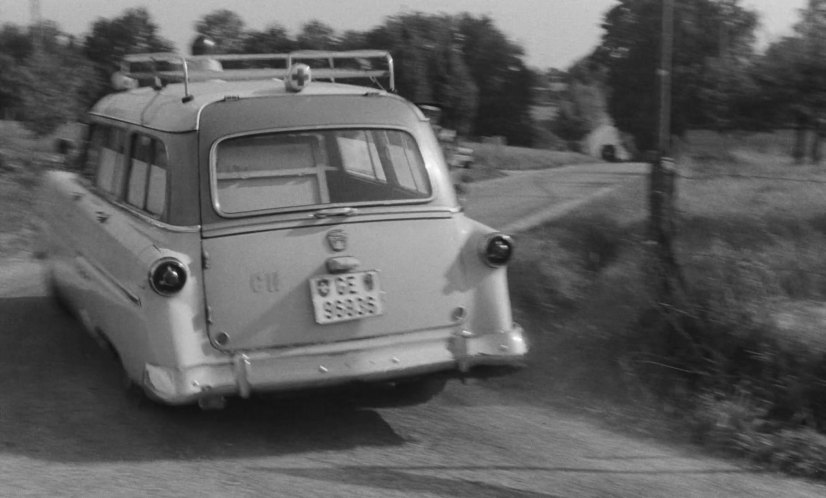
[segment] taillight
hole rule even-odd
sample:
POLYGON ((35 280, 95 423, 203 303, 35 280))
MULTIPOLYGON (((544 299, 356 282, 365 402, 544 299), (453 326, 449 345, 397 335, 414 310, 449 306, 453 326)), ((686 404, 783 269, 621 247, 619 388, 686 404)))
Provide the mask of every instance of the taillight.
POLYGON ((165 258, 156 262, 150 270, 149 279, 152 289, 159 294, 165 296, 170 296, 180 291, 186 283, 187 279, 187 273, 184 265, 176 259, 169 258, 165 258))
POLYGON ((487 265, 495 268, 506 265, 510 260, 513 254, 514 248, 513 238, 508 235, 500 233, 494 233, 488 235, 482 239, 480 246, 480 255, 482 259, 487 265))

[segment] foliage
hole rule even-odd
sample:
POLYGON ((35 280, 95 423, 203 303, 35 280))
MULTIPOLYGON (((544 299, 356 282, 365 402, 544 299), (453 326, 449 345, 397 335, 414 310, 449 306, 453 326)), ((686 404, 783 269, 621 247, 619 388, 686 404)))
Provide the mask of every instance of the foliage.
MULTIPOLYGON (((285 52, 298 49, 331 50, 376 48, 391 51, 396 63, 397 87, 401 95, 415 102, 436 103, 443 108, 443 125, 456 129, 463 135, 503 135, 511 145, 531 145, 535 128, 529 115, 535 75, 524 63, 524 50, 496 27, 492 19, 464 14, 456 16, 407 13, 386 18, 383 24, 365 32, 351 31, 339 34, 330 26, 318 21, 308 21, 294 38, 279 24, 271 24, 262 31, 248 30, 240 17, 229 9, 220 9, 207 14, 195 22, 196 32, 216 43, 212 51, 218 53, 252 53, 285 52)), ((82 41, 82 53, 94 66, 94 77, 89 77, 86 61, 68 57, 65 62, 81 68, 76 77, 88 79, 75 93, 75 77, 69 78, 72 98, 78 98, 78 103, 66 104, 73 109, 89 105, 109 91, 111 73, 117 70, 124 56, 132 53, 173 51, 172 43, 158 35, 158 27, 145 8, 133 8, 112 19, 98 18, 82 41)), ((13 26, 4 26, 0 33, 1 58, 7 70, 0 76, 0 110, 17 113, 21 107, 37 100, 23 100, 23 89, 32 76, 33 52, 30 32, 13 26)), ((53 31, 40 36, 47 41, 64 36, 54 27, 48 27, 53 31)), ((43 85, 40 96, 45 98, 55 92, 43 85)), ((51 54, 63 53, 54 46, 45 51, 51 54)), ((64 41, 63 46, 74 48, 74 40, 64 41)))
POLYGON ((23 116, 22 121, 25 127, 41 136, 49 135, 61 124, 79 119, 86 108, 85 103, 88 99, 88 81, 95 79, 93 66, 80 54, 65 47, 58 51, 46 52, 36 52, 27 63, 22 75, 27 82, 22 93, 23 116))
POLYGON ((263 31, 248 31, 245 36, 243 42, 243 52, 248 53, 283 53, 291 51, 296 48, 296 43, 289 35, 286 29, 280 25, 276 23, 268 25, 263 31))
POLYGON ((238 14, 232 11, 225 9, 221 9, 207 14, 199 20, 194 25, 196 33, 203 35, 216 44, 212 51, 215 53, 237 53, 242 51, 244 40, 244 22, 238 14))
POLYGON ((591 413, 593 409, 609 414, 608 421, 622 420, 650 434, 653 427, 666 434, 740 456, 762 466, 808 477, 826 478, 826 344, 822 332, 826 294, 826 257, 821 249, 826 242, 826 223, 823 216, 826 173, 815 167, 787 169, 786 162, 760 154, 746 154, 751 145, 768 141, 763 133, 755 137, 724 137, 726 148, 742 160, 736 165, 710 157, 707 150, 689 149, 682 170, 691 178, 681 181, 681 229, 677 244, 689 290, 671 306, 663 306, 648 283, 651 273, 650 254, 644 242, 645 186, 643 182, 594 202, 567 216, 520 236, 520 250, 508 271, 516 285, 511 290, 519 321, 529 321, 534 361, 517 382, 532 399, 543 398, 591 413), (760 157, 760 164, 745 160, 760 157))
POLYGON ((25 66, 26 61, 31 55, 33 51, 32 37, 28 31, 14 25, 6 24, 0 30, 0 65, 3 69, 0 73, 0 117, 3 113, 12 116, 20 112, 22 108, 21 96, 28 82, 28 76, 25 66))
MULTIPOLYGON (((687 0, 675 3, 674 46, 672 79, 672 132, 681 136, 689 126, 724 121, 734 96, 741 94, 748 88, 747 75, 758 14, 741 6, 739 1, 687 0), (724 65, 727 71, 719 71, 724 65)), ((608 110, 619 129, 633 134, 641 150, 656 148, 659 82, 657 77, 660 59, 662 15, 662 3, 658 0, 621 0, 605 16, 603 24, 604 33, 601 43, 592 56, 595 62, 607 68, 607 85, 611 88, 608 110)))
POLYGON ((79 117, 89 99, 89 81, 94 79, 90 64, 75 46, 72 38, 60 32, 54 23, 46 22, 25 30, 7 24, 0 32, 0 64, 4 68, 0 75, 0 112, 20 120, 29 129, 42 136, 51 132, 62 123, 79 117))
POLYGON ((414 13, 388 17, 384 24, 367 33, 365 38, 366 46, 383 48, 393 52, 397 70, 397 86, 399 93, 414 102, 436 103, 443 108, 442 125, 468 135, 473 128, 473 120, 478 108, 479 90, 462 55, 461 48, 462 41, 456 30, 456 20, 449 16, 414 13))
POLYGON ((512 41, 496 27, 494 21, 488 16, 476 17, 466 13, 458 16, 457 29, 463 57, 479 93, 478 113, 475 118, 473 128, 474 134, 482 136, 503 135, 507 138, 509 144, 527 146, 532 144, 532 128, 530 109, 536 75, 524 64, 524 49, 512 41))
POLYGON ((598 67, 594 66, 586 59, 571 67, 567 75, 565 88, 560 93, 558 100, 559 111, 551 126, 551 130, 558 136, 570 142, 576 142, 582 139, 590 132, 608 121, 606 95, 606 90, 604 84, 604 76, 598 67))
POLYGON ((809 0, 808 8, 801 10, 801 18, 795 29, 795 35, 785 37, 771 44, 756 64, 755 73, 762 90, 763 105, 780 120, 787 122, 800 120, 811 121, 826 110, 826 62, 822 55, 826 49, 826 18, 822 13, 826 4, 823 0, 809 0))
POLYGON ((97 76, 97 80, 94 84, 97 91, 93 93, 93 100, 107 94, 110 86, 110 76, 119 68, 121 60, 128 54, 152 52, 168 52, 173 50, 173 44, 158 35, 158 27, 152 20, 148 11, 144 8, 127 9, 122 15, 112 19, 100 18, 93 23, 91 31, 85 38, 83 48, 85 56, 94 64, 97 76))
POLYGON ((337 48, 338 44, 338 40, 334 29, 328 25, 317 20, 306 22, 302 27, 296 39, 298 49, 325 50, 333 50, 337 48))
POLYGON ((29 30, 12 24, 4 24, 0 30, 0 54, 13 58, 16 63, 24 63, 34 50, 33 38, 30 34, 29 30))
POLYGON ((349 50, 375 48, 391 51, 395 60, 397 89, 401 95, 415 102, 435 103, 443 107, 443 124, 466 135, 505 135, 511 144, 529 145, 532 140, 532 124, 529 112, 534 74, 523 63, 523 50, 499 31, 489 17, 476 18, 468 14, 456 16, 407 13, 386 18, 382 25, 365 32, 351 31, 339 34, 331 27, 319 21, 308 21, 293 40, 280 25, 272 25, 262 32, 245 30, 243 23, 232 11, 219 10, 205 16, 195 24, 200 34, 212 37, 219 47, 218 52, 282 52, 297 49, 322 50, 349 50))

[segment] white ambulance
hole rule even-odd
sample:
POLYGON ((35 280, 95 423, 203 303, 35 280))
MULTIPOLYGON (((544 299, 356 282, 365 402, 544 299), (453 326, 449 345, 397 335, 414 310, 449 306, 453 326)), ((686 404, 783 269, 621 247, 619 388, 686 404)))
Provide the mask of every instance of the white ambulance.
POLYGON ((527 350, 522 328, 512 320, 505 268, 513 252, 513 239, 467 218, 457 203, 443 155, 428 121, 416 106, 394 94, 393 58, 383 50, 223 56, 138 55, 128 57, 115 80, 123 90, 103 98, 89 113, 89 133, 75 168, 46 174, 40 199, 43 223, 41 246, 54 294, 76 314, 92 335, 115 351, 129 379, 154 399, 167 404, 199 403, 203 407, 222 407, 227 397, 348 386, 362 392, 377 391, 401 404, 422 402, 440 390, 447 379, 501 375, 522 366, 527 350), (377 83, 379 88, 342 83, 360 80, 377 83))

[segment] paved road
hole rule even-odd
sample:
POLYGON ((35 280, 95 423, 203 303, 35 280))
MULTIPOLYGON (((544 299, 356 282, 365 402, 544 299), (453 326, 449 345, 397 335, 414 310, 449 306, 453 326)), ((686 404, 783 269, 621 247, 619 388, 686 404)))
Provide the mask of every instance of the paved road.
MULTIPOLYGON (((545 405, 540 397, 515 396, 483 384, 451 384, 443 395, 426 406, 389 410, 357 410, 317 398, 298 402, 256 400, 231 403, 225 411, 215 412, 157 407, 124 394, 117 365, 103 354, 80 328, 45 296, 40 267, 29 260, 0 265, 0 496, 160 496, 511 497, 661 497, 665 496, 826 497, 826 487, 803 481, 758 473, 681 448, 619 434, 545 405)), ((555 172, 552 176, 560 183, 581 176, 575 169, 570 174, 555 172)), ((568 199, 553 185, 552 195, 568 199)))
POLYGON ((649 170, 649 165, 642 163, 601 163, 532 171, 510 171, 507 177, 468 185, 469 191, 465 205, 465 210, 469 216, 497 229, 507 232, 516 232, 528 229, 552 218, 561 216, 596 197, 603 195, 628 182, 641 181, 649 170))

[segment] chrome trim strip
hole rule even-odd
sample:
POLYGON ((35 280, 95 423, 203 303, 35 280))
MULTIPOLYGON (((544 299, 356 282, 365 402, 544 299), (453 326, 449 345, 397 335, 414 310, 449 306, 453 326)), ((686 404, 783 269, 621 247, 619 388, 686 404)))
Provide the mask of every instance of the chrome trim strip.
POLYGON ((131 302, 139 307, 142 307, 142 303, 140 297, 133 293, 121 283, 103 267, 86 257, 83 253, 79 252, 79 256, 90 266, 102 275, 107 281, 118 289, 131 302))
MULTIPOLYGON (((229 220, 203 226, 202 237, 206 239, 241 233, 257 233, 278 230, 290 230, 300 228, 315 228, 331 226, 340 226, 349 224, 372 223, 378 223, 411 220, 432 220, 451 219, 462 212, 455 209, 441 209, 433 208, 429 210, 422 210, 398 212, 383 212, 366 214, 344 218, 333 218, 317 219, 310 216, 285 218, 276 220, 270 219, 264 222, 259 221, 239 224, 229 220)), ((248 218, 246 220, 255 221, 248 218)))
POLYGON ((119 200, 117 201, 107 201, 112 205, 126 212, 131 215, 138 217, 142 221, 157 228, 171 232, 180 233, 198 233, 201 229, 201 225, 182 226, 172 225, 149 216, 141 210, 119 200))

